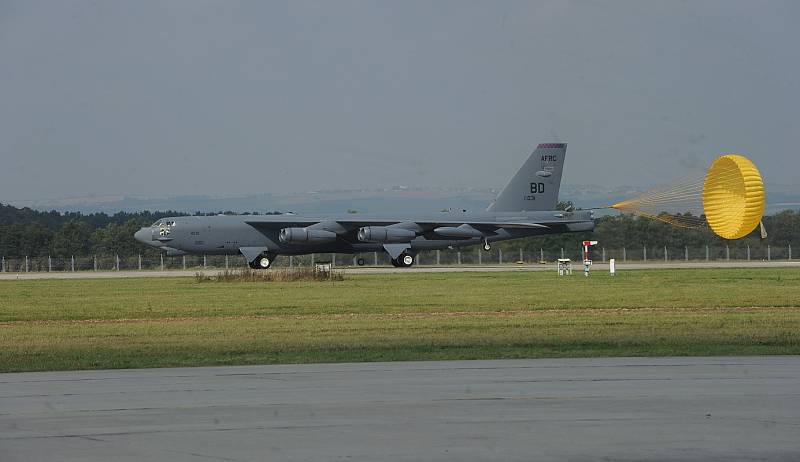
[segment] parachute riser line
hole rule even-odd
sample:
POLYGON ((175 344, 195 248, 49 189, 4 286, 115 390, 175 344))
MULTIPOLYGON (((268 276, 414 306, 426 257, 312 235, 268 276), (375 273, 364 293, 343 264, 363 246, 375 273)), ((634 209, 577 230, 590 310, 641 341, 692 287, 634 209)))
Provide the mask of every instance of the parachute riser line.
POLYGON ((636 197, 613 204, 608 207, 685 228, 697 228, 708 226, 718 235, 727 239, 737 239, 747 235, 759 226, 765 205, 763 181, 760 174, 752 161, 741 155, 730 154, 718 157, 701 177, 686 177, 671 184, 654 188, 636 197))

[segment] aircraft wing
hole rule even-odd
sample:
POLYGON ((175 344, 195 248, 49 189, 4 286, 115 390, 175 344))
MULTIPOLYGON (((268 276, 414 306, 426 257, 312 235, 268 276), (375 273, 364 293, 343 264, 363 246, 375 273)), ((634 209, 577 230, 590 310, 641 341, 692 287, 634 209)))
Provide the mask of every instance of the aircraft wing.
MULTIPOLYGON (((548 228, 547 224, 529 222, 483 221, 461 220, 423 220, 419 221, 389 220, 356 219, 318 220, 308 220, 299 218, 283 221, 246 221, 246 223, 259 229, 270 230, 279 230, 284 228, 313 226, 322 223, 337 223, 347 228, 356 228, 364 226, 387 226, 405 223, 413 223, 418 225, 423 228, 433 228, 443 226, 454 226, 467 225, 479 227, 510 228, 523 229, 544 228, 548 228)), ((557 223, 565 223, 561 221, 557 223)))

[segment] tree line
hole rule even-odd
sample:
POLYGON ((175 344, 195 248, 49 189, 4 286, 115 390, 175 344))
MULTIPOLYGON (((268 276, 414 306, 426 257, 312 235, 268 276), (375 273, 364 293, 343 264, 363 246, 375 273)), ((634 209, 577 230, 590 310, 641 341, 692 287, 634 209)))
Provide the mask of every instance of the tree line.
MULTIPOLYGON (((172 216, 187 216, 187 213, 172 211, 119 212, 112 215, 101 213, 84 214, 76 212, 61 213, 54 211, 46 212, 0 204, 0 255, 7 257, 42 257, 49 256, 67 258, 73 256, 77 257, 95 255, 118 255, 122 257, 130 257, 138 254, 151 256, 158 255, 158 250, 140 243, 133 238, 133 234, 141 227, 150 225, 159 219, 172 216)), ((233 214, 232 210, 212 213, 195 212, 195 215, 233 214)), ((275 214, 279 212, 268 212, 264 214, 275 214)))
MULTIPOLYGON (((763 223, 768 234, 766 239, 761 239, 758 228, 745 238, 732 241, 721 238, 707 227, 699 228, 682 228, 657 220, 626 214, 607 215, 599 217, 594 232, 537 236, 501 244, 501 248, 510 250, 521 248, 534 253, 540 249, 578 249, 584 240, 597 240, 600 246, 610 249, 626 249, 659 248, 681 249, 686 247, 694 249, 706 246, 720 248, 727 246, 734 248, 743 248, 747 246, 755 250, 762 250, 769 246, 776 248, 785 248, 791 245, 796 245, 797 255, 800 255, 800 212, 792 210, 785 210, 775 214, 764 216, 763 223)), ((559 203, 561 209, 573 206, 571 202, 559 203)))
MULTIPOLYGON (((0 255, 7 257, 42 257, 49 256, 66 258, 71 256, 110 255, 129 257, 139 254, 149 256, 157 255, 159 251, 135 241, 133 234, 141 227, 150 225, 160 218, 171 216, 184 216, 188 214, 174 211, 154 212, 121 212, 111 215, 103 213, 84 214, 71 212, 61 213, 54 211, 46 212, 0 204, 0 255)), ((645 246, 674 248, 710 246, 723 247, 727 245, 756 248, 767 246, 784 247, 795 244, 800 256, 800 212, 787 210, 764 218, 763 222, 768 232, 767 239, 761 240, 757 231, 745 238, 731 242, 718 237, 708 229, 687 229, 644 218, 627 215, 605 216, 598 218, 595 232, 530 237, 500 244, 500 248, 511 250, 520 248, 533 252, 543 249, 577 249, 583 240, 598 240, 604 248, 641 248, 645 246)), ((228 211, 198 215, 233 214, 228 211)), ((266 212, 273 215, 279 212, 266 212)))

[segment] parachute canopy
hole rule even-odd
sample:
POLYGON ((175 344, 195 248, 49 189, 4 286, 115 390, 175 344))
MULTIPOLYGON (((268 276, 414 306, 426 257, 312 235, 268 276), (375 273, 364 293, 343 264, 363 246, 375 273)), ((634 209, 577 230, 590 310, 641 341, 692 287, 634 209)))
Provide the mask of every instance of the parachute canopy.
POLYGON ((762 218, 765 206, 765 195, 762 177, 753 162, 741 155, 735 154, 719 156, 703 174, 691 176, 651 190, 639 196, 610 206, 612 208, 666 222, 676 226, 695 228, 709 226, 713 232, 726 239, 736 239, 744 237, 757 228, 762 218))
POLYGON ((734 154, 720 156, 711 165, 705 178, 703 189, 703 206, 708 224, 715 233, 726 239, 736 239, 744 237, 754 230, 760 224, 765 208, 765 197, 763 181, 758 169, 750 160, 743 156, 734 154))

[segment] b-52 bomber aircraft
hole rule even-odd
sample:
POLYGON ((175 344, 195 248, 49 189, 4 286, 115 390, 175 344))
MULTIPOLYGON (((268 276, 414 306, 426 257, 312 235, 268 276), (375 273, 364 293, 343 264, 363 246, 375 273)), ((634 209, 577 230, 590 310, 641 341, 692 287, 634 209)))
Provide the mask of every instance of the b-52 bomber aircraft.
POLYGON ((355 253, 385 251, 395 267, 411 267, 420 251, 463 247, 481 244, 486 252, 492 248, 490 243, 536 235, 591 231, 595 225, 592 211, 561 211, 556 208, 567 144, 549 143, 538 146, 492 204, 484 212, 451 211, 423 214, 389 215, 346 214, 327 216, 302 216, 293 214, 271 215, 243 215, 187 216, 165 218, 135 233, 135 238, 143 243, 166 251, 168 255, 197 254, 243 255, 252 268, 268 269, 278 255, 298 255, 316 253, 355 253))

